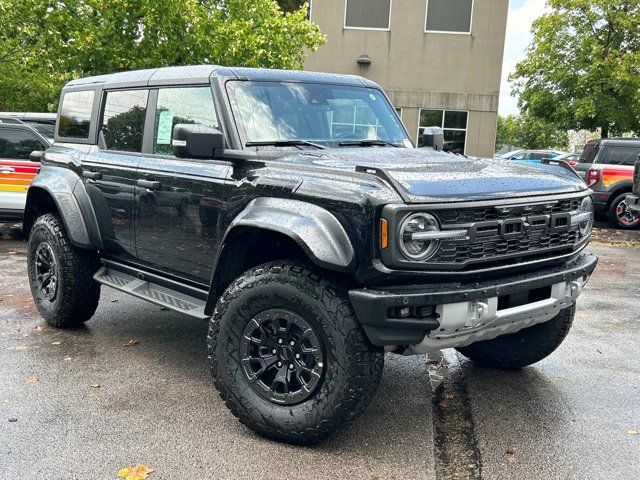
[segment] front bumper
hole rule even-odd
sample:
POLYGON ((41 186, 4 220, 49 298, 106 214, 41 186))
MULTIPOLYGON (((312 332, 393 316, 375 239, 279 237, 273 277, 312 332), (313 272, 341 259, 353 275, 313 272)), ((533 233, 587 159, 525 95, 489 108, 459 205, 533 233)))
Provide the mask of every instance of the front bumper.
POLYGON ((389 345, 422 345, 425 350, 456 347, 515 331, 551 318, 574 303, 597 264, 597 255, 585 253, 565 265, 519 275, 472 283, 437 284, 350 290, 349 295, 355 312, 371 343, 378 346, 389 345))
POLYGON ((626 196, 626 200, 630 210, 635 211, 640 213, 640 195, 630 194, 626 196))

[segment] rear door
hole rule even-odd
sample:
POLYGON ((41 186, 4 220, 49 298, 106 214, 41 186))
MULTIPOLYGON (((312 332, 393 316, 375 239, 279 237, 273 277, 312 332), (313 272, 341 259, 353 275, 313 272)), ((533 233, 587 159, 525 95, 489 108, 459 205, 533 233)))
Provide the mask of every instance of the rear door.
POLYGON ((136 183, 138 179, 137 167, 141 159, 142 144, 146 120, 149 91, 145 89, 110 90, 104 93, 101 105, 98 146, 93 145, 83 163, 82 175, 96 214, 107 257, 128 262, 136 261, 137 257, 135 245, 135 205, 136 183))
POLYGON ((177 124, 191 123, 218 128, 219 124, 214 105, 211 85, 184 87, 162 88, 151 91, 150 102, 153 127, 143 159, 139 166, 137 183, 140 188, 135 198, 137 212, 135 234, 139 260, 148 268, 157 269, 204 284, 209 282, 228 206, 228 199, 231 183, 231 164, 225 161, 177 158, 173 153, 171 142, 173 127, 177 124))
POLYGON ((17 218, 23 215, 27 189, 38 171, 41 163, 29 161, 29 157, 32 151, 48 149, 47 144, 28 128, 11 124, 11 126, 5 125, 0 125, 0 218, 17 218))
POLYGON ((631 185, 633 178, 634 165, 636 160, 640 154, 640 142, 636 145, 606 145, 602 146, 596 158, 596 163, 603 165, 601 182, 608 188, 615 190, 623 186, 627 186, 631 185))

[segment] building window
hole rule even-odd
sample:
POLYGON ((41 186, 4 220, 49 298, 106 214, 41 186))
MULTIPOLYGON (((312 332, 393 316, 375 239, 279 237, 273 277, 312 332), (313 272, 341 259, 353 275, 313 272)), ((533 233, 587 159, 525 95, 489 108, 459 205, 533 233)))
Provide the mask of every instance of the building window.
POLYGON ((467 34, 471 33, 473 5, 474 0, 427 0, 427 7, 425 32, 438 32, 467 34))
POLYGON ((345 28, 370 29, 389 30, 390 26, 391 6, 391 0, 345 0, 345 28))
POLYGON ((434 126, 443 128, 444 132, 444 150, 454 153, 464 154, 466 149, 466 141, 468 117, 468 112, 464 111, 421 109, 420 114, 418 133, 418 145, 422 147, 422 135, 424 128, 434 126))

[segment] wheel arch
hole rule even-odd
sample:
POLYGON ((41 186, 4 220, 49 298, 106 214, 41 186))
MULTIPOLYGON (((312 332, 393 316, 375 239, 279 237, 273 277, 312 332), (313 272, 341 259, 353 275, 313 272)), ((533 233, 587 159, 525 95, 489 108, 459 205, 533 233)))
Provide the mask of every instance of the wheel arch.
POLYGON ((219 297, 232 281, 248 269, 269 261, 290 258, 308 261, 323 269, 339 274, 348 275, 355 271, 355 253, 348 235, 336 217, 326 210, 318 206, 295 200, 268 198, 259 198, 253 200, 241 214, 232 222, 224 235, 211 278, 210 291, 205 310, 205 314, 211 314, 219 297))
POLYGON ((87 249, 100 249, 102 245, 96 219, 87 193, 84 186, 75 173, 68 171, 58 172, 59 169, 43 167, 28 189, 23 222, 23 233, 28 235, 37 217, 44 213, 57 213, 61 218, 72 244, 77 247, 87 249))

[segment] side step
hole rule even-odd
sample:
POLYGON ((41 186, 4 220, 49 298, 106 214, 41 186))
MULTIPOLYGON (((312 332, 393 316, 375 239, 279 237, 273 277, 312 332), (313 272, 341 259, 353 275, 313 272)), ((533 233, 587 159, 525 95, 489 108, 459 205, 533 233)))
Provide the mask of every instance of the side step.
POLYGON ((176 283, 145 272, 137 271, 122 265, 122 269, 113 267, 121 265, 110 262, 98 270, 93 279, 100 283, 148 301, 199 319, 205 319, 209 317, 204 314, 207 292, 203 290, 176 284, 181 290, 190 290, 189 294, 178 291, 170 286, 176 283), (166 285, 159 285, 160 282, 166 285))

